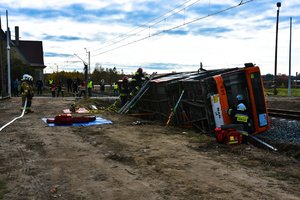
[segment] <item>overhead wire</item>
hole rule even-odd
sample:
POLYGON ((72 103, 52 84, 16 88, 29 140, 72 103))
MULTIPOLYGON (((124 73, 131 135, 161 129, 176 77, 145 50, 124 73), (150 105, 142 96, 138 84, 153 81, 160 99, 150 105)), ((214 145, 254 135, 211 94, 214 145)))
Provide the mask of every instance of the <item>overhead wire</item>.
MULTIPOLYGON (((109 42, 114 41, 114 42, 113 43, 98 49, 96 50, 98 51, 105 48, 115 45, 133 36, 154 26, 167 19, 167 18, 172 16, 194 5, 200 1, 202 0, 198 0, 184 7, 181 6, 183 6, 192 1, 193 0, 189 0, 184 3, 179 6, 178 6, 167 13, 149 21, 148 24, 149 25, 145 24, 141 25, 138 27, 132 30, 113 39, 106 42, 104 43, 109 43, 109 42), (141 28, 141 27, 146 26, 148 26, 133 35, 127 35, 130 33, 141 28), (150 25, 149 24, 150 23, 155 21, 159 19, 162 19, 150 25), (122 37, 127 36, 117 41, 115 41, 113 40, 115 40, 122 37), (183 7, 180 9, 178 8, 183 7)), ((184 22, 181 24, 170 28, 155 32, 151 35, 149 31, 149 35, 133 41, 120 45, 93 55, 91 55, 91 57, 95 57, 104 54, 118 49, 135 43, 140 42, 149 38, 171 31, 198 21, 227 11, 251 2, 256 1, 254 0, 249 0, 247 1, 241 0, 238 4, 221 10, 201 17, 195 18, 191 20, 186 22, 185 19, 185 15, 184 18, 184 22)))
POLYGON ((113 39, 105 42, 104 44, 112 42, 112 43, 97 49, 93 50, 93 52, 103 49, 107 48, 107 47, 115 45, 115 44, 123 41, 138 34, 157 24, 158 24, 163 21, 168 17, 172 16, 193 5, 197 3, 202 0, 197 0, 194 2, 180 9, 179 8, 187 4, 193 0, 189 0, 184 3, 171 10, 164 14, 158 17, 153 19, 148 22, 137 27, 126 33, 116 37, 113 39), (120 40, 116 41, 115 40, 119 38, 121 38, 120 40), (155 23, 151 24, 152 22, 156 22, 155 23), (133 35, 131 34, 129 33, 133 33, 133 35), (157 22, 154 21, 158 20, 157 22), (140 30, 138 29, 143 28, 140 30), (162 20, 159 20, 160 18, 162 20), (138 32, 133 32, 136 31, 138 32), (177 10, 178 9, 180 10, 177 10), (138 30, 140 31, 137 31, 138 30))
MULTIPOLYGON (((116 37, 111 40, 104 42, 104 44, 109 43, 111 44, 109 44, 100 48, 91 51, 89 51, 94 53, 100 50, 108 48, 108 47, 113 46, 128 39, 129 38, 133 37, 146 30, 149 29, 150 32, 150 28, 164 21, 170 17, 174 15, 179 13, 184 10, 184 11, 188 8, 189 8, 196 4, 202 0, 197 0, 193 2, 192 1, 194 0, 189 0, 185 2, 181 4, 173 9, 162 15, 153 19, 148 22, 141 25, 136 28, 135 28, 128 32, 120 35, 116 37), (120 39, 116 41, 117 38, 122 38, 120 39)), ((94 55, 91 55, 91 57, 94 57, 98 55, 98 54, 94 55)), ((73 55, 69 57, 75 57, 73 53, 73 55)), ((76 54, 79 55, 81 54, 76 54)))
POLYGON ((170 31, 180 28, 180 27, 188 25, 204 19, 210 17, 217 15, 236 8, 254 1, 257 1, 255 0, 248 0, 246 1, 242 0, 241 2, 236 5, 229 7, 226 8, 218 11, 201 17, 195 18, 187 22, 185 22, 182 24, 160 31, 157 32, 151 35, 129 42, 107 50, 101 52, 93 55, 92 57, 98 56, 115 50, 144 40, 161 34, 170 31))

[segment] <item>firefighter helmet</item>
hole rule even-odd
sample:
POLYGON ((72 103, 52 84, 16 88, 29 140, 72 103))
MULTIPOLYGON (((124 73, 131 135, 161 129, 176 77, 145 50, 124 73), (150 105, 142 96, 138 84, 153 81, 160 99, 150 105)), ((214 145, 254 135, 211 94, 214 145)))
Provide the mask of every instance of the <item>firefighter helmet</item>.
POLYGON ((143 73, 143 69, 142 68, 138 68, 137 72, 142 73, 143 73))
POLYGON ((236 97, 238 101, 240 101, 244 100, 244 98, 242 94, 238 94, 236 97))
POLYGON ((243 103, 239 103, 241 104, 238 104, 237 109, 239 111, 246 111, 246 107, 243 103))
POLYGON ((22 78, 23 81, 33 81, 33 77, 27 74, 24 74, 22 78))
POLYGON ((124 82, 128 82, 128 77, 126 76, 124 76, 122 80, 124 82))

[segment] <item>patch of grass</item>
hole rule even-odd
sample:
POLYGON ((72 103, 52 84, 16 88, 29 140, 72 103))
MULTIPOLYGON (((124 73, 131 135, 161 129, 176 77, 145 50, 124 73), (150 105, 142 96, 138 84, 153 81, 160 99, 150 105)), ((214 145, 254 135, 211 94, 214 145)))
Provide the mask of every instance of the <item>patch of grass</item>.
POLYGON ((202 143, 211 141, 211 137, 208 136, 204 134, 192 132, 188 132, 187 131, 186 136, 188 139, 190 143, 202 143))
MULTIPOLYGON (((277 88, 278 94, 275 96, 279 96, 286 97, 288 96, 288 89, 286 88, 277 88)), ((300 88, 291 88, 291 96, 294 97, 300 97, 300 88)), ((269 96, 273 96, 273 93, 274 89, 272 88, 268 88, 270 89, 265 89, 266 94, 269 96)))
POLYGON ((3 199, 5 194, 8 192, 6 185, 6 183, 0 180, 0 199, 3 199))
POLYGON ((292 181, 299 182, 300 178, 300 176, 299 175, 295 173, 290 173, 285 171, 281 172, 283 171, 275 171, 268 173, 268 176, 274 178, 278 180, 287 181, 292 181))

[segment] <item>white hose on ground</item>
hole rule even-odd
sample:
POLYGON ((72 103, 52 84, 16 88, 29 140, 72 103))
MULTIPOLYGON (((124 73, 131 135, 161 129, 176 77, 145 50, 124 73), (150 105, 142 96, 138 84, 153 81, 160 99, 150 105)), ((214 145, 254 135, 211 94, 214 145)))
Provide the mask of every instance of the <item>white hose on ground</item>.
POLYGON ((0 128, 0 132, 6 127, 11 124, 18 119, 23 117, 24 116, 27 105, 27 99, 26 97, 24 107, 21 115, 20 116, 15 118, 0 128))

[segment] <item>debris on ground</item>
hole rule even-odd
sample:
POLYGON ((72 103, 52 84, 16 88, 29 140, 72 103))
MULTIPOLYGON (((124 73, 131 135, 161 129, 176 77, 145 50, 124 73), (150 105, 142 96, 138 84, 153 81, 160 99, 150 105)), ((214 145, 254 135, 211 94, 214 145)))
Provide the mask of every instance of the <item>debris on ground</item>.
MULTIPOLYGON (((149 124, 142 124, 134 127, 131 122, 142 121, 135 117, 121 115, 105 110, 101 111, 101 117, 113 121, 112 125, 99 125, 84 127, 71 127, 65 126, 48 128, 39 120, 45 116, 55 116, 71 103, 58 98, 35 98, 32 107, 37 111, 30 115, 26 115, 0 134, 0 194, 4 200, 19 199, 111 199, 116 197, 121 200, 130 199, 149 200, 174 199, 300 199, 300 160, 294 157, 293 153, 286 155, 283 151, 275 152, 259 148, 252 145, 224 145, 216 143, 215 138, 210 135, 195 131, 171 126, 165 128, 163 124, 153 122, 149 124)), ((13 98, 5 101, 0 101, 0 124, 18 115, 19 99, 13 98)), ((98 107, 107 105, 95 100, 83 102, 75 102, 88 108, 89 103, 98 107)))

